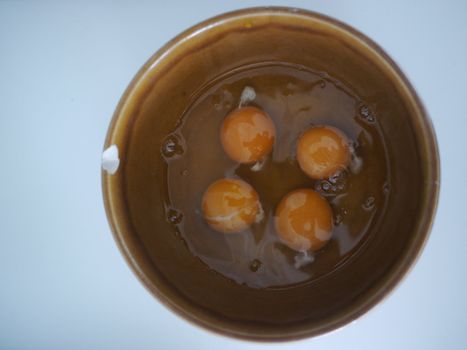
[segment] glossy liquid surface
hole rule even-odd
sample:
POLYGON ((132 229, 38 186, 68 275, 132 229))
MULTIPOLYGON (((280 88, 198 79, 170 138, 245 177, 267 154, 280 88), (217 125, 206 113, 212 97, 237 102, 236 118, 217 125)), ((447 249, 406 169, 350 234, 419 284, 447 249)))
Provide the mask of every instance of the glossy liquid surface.
POLYGON ((359 247, 369 238, 368 233, 384 210, 387 196, 390 190, 386 152, 376 116, 366 104, 347 87, 323 73, 317 73, 304 68, 282 64, 265 63, 241 68, 224 75, 200 89, 179 121, 172 134, 168 135, 161 146, 161 152, 167 163, 167 196, 165 200, 167 220, 173 224, 174 232, 185 241, 189 250, 213 270, 234 281, 255 288, 281 288, 307 282, 332 272, 358 251, 359 247), (325 247, 312 255, 295 252, 280 241, 274 227, 274 212, 281 199, 289 192, 300 188, 309 188, 318 191, 331 205, 334 223, 332 237, 325 247), (254 88, 257 97, 247 105, 263 109, 274 121, 277 133, 273 150, 263 161, 253 164, 239 164, 230 159, 223 150, 219 134, 223 118, 238 106, 242 91, 247 85, 254 88), (244 180, 257 191, 264 211, 264 219, 241 233, 223 234, 214 230, 206 223, 201 210, 202 195, 212 182, 225 177, 244 180), (348 169, 328 179, 313 180, 299 168, 296 158, 297 139, 306 129, 319 125, 329 125, 342 131, 350 142, 352 157, 348 169))

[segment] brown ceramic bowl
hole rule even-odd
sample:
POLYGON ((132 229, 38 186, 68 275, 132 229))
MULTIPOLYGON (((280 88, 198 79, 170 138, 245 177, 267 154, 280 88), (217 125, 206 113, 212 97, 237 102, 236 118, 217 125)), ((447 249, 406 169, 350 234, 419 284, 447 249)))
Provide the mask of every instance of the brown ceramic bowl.
POLYGON ((439 186, 439 160, 435 136, 429 119, 416 93, 401 71, 379 46, 359 32, 338 21, 312 12, 287 8, 254 8, 228 13, 205 21, 180 34, 155 53, 136 75, 121 99, 110 125, 105 145, 117 144, 120 152, 120 167, 114 176, 103 173, 102 180, 105 206, 115 239, 122 253, 137 276, 152 294, 174 312, 197 325, 225 335, 252 340, 281 341, 315 336, 342 326, 362 315, 384 298, 404 277, 420 253, 428 236, 436 208, 439 186), (371 240, 340 268, 317 281, 286 289, 255 289, 234 283, 211 271, 187 249, 166 220, 162 198, 165 190, 165 165, 159 151, 163 137, 170 132, 188 104, 190 98, 202 84, 235 67, 260 61, 280 61, 307 66, 317 71, 324 71, 353 88, 357 94, 373 101, 387 147, 390 167, 391 191, 385 213, 373 230, 371 240))

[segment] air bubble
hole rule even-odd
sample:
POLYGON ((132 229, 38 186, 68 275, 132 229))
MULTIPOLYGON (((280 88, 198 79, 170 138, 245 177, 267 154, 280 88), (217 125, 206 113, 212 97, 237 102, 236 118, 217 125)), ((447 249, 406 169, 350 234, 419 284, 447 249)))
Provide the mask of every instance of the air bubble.
POLYGON ((373 209, 375 204, 375 198, 371 196, 366 199, 365 200, 362 206, 364 210, 368 211, 373 209))
POLYGON ((216 94, 211 97, 211 104, 214 108, 218 110, 222 108, 222 97, 220 95, 216 94))
POLYGON ((179 173, 183 176, 187 176, 188 174, 188 170, 186 169, 183 170, 179 173))
POLYGON ((261 268, 262 264, 261 260, 255 259, 250 263, 249 267, 252 272, 256 272, 261 268))
POLYGON ((342 175, 341 174, 343 173, 339 172, 335 174, 334 174, 329 177, 329 182, 333 184, 339 183, 338 182, 342 175))
POLYGON ((171 158, 179 156, 183 154, 184 152, 183 141, 180 135, 172 134, 166 137, 162 144, 162 155, 166 158, 171 158))
POLYGON ((287 97, 288 96, 290 96, 294 94, 294 89, 295 91, 296 87, 292 82, 291 84, 290 81, 282 91, 282 94, 287 97))
POLYGON ((319 83, 319 85, 323 90, 326 86, 326 81, 324 80, 320 80, 319 83))
POLYGON ((375 117, 370 109, 367 105, 361 105, 359 109, 359 114, 362 119, 369 123, 374 123, 375 121, 375 117))
POLYGON ((282 91, 282 94, 287 97, 293 95, 293 92, 290 90, 286 88, 282 91))
POLYGON ((177 210, 172 208, 170 208, 167 212, 167 219, 171 224, 176 225, 180 223, 183 219, 183 214, 177 210))
POLYGON ((339 171, 331 176, 326 180, 322 180, 316 183, 315 189, 320 192, 324 192, 324 194, 337 194, 345 190, 347 186, 347 173, 344 171, 339 171))
POLYGON ((390 190, 390 186, 389 183, 386 182, 383 186, 383 194, 385 195, 389 194, 390 190))
POLYGON ((341 214, 337 214, 335 217, 334 221, 335 225, 339 225, 343 220, 343 216, 341 214))

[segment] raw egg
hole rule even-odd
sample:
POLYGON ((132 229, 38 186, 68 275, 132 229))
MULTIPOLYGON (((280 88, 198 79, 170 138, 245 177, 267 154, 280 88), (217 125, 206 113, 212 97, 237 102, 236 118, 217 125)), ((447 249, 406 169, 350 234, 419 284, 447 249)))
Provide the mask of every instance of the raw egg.
POLYGON ((202 199, 202 208, 203 214, 208 224, 214 229, 220 232, 226 233, 239 232, 248 228, 252 223, 260 220, 263 212, 256 191, 247 183, 241 180, 233 179, 221 179, 211 184, 206 190, 202 199))
POLYGON ((335 128, 327 126, 322 126, 318 127, 313 127, 304 132, 299 139, 297 147, 297 158, 300 168, 309 176, 314 179, 320 179, 329 177, 341 169, 345 168, 348 164, 350 160, 350 153, 348 141, 344 134, 335 128))
POLYGON ((270 117, 265 112, 258 108, 254 107, 237 108, 233 111, 225 118, 221 127, 220 136, 223 148, 227 155, 233 160, 240 163, 252 163, 256 162, 269 153, 272 149, 274 142, 276 133, 274 124, 270 117))
POLYGON ((332 233, 332 210, 328 202, 315 191, 308 189, 298 189, 287 194, 280 202, 276 209, 275 220, 275 226, 280 238, 286 245, 295 250, 301 252, 310 250, 315 251, 320 249, 330 240, 332 233))

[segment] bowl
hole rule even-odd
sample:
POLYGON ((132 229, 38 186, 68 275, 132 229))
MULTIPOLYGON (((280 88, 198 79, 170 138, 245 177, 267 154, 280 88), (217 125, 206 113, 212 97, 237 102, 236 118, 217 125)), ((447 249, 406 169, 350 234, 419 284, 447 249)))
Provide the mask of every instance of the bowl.
POLYGON ((197 325, 220 334, 249 340, 282 341, 315 336, 339 328, 362 315, 378 303, 399 284, 419 256, 428 237, 436 209, 439 187, 439 159, 434 131, 422 103, 407 79, 391 58, 374 42, 353 28, 326 16, 299 9, 269 7, 245 9, 217 16, 192 27, 171 40, 152 56, 136 75, 119 102, 110 125, 104 147, 117 146, 120 163, 115 173, 102 173, 103 196, 107 215, 116 243, 131 268, 150 293, 175 313, 197 325), (391 187, 386 209, 372 229, 371 236, 352 258, 333 272, 311 282, 285 288, 251 288, 231 281, 210 269, 190 252, 186 245, 166 219, 164 204, 167 178, 166 164, 160 153, 161 142, 173 128, 201 86, 226 72, 244 65, 277 61, 304 66, 326 73, 353 88, 355 93, 371 102, 378 119, 387 148, 391 187))

